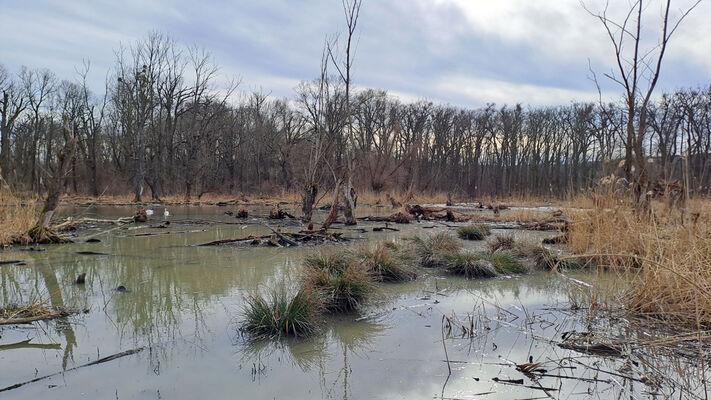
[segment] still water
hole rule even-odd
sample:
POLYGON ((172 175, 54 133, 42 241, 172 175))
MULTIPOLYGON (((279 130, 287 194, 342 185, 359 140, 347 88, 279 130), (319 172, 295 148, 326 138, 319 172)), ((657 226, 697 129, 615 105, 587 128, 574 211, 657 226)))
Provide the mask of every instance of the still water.
MULTIPOLYGON (((622 390, 615 385, 591 380, 544 378, 534 384, 512 364, 564 359, 578 354, 549 343, 565 332, 581 327, 566 311, 567 298, 561 282, 544 274, 469 281, 422 270, 417 282, 380 285, 366 308, 357 314, 327 318, 323 331, 308 340, 250 343, 238 332, 245 295, 284 282, 295 284, 303 255, 314 248, 277 248, 241 246, 199 247, 194 245, 224 238, 270 233, 263 220, 251 218, 243 222, 225 214, 225 207, 171 207, 168 228, 155 228, 165 220, 160 206, 149 224, 116 228, 106 226, 76 233, 81 240, 92 235, 102 242, 45 247, 45 252, 8 251, 0 253, 0 260, 23 259, 26 265, 0 265, 0 306, 43 300, 52 305, 70 307, 86 311, 66 319, 28 325, 0 327, 0 345, 31 339, 33 344, 55 344, 54 348, 18 348, 0 351, 0 388, 61 371, 68 372, 0 394, 2 399, 196 399, 441 399, 586 398, 595 392, 602 399, 622 390), (99 365, 66 371, 109 355, 141 347, 146 350, 99 365), (461 338, 456 327, 443 333, 442 316, 474 330, 461 338), (72 284, 80 273, 87 273, 86 285, 72 284), (79 255, 82 250, 105 255, 79 255), (524 379, 524 384, 507 382, 524 379)), ((384 239, 401 240, 405 236, 452 229, 430 223, 399 225, 401 232, 371 232, 383 223, 361 223, 366 232, 343 229, 351 244, 384 239)), ((132 207, 64 208, 62 214, 107 218, 133 215, 132 207)), ((545 233, 515 232, 520 238, 538 241, 545 233)), ((267 214, 267 208, 252 207, 251 214, 267 214)), ((595 378, 592 372, 578 372, 578 376, 595 378)), ((550 372, 562 376, 574 368, 550 372)), ((326 247, 344 250, 346 245, 334 244, 326 247)), ((378 213, 378 209, 360 211, 366 214, 378 213)), ((467 243, 472 249, 483 244, 467 243)))

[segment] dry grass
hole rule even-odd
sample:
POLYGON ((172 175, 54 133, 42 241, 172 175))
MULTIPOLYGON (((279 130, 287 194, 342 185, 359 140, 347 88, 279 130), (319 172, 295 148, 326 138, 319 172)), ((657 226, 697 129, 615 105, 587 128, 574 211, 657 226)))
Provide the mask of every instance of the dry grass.
POLYGON ((34 301, 30 304, 25 306, 11 305, 0 308, 0 325, 5 325, 24 324, 42 320, 48 320, 66 316, 72 313, 72 310, 61 308, 52 308, 47 306, 48 299, 44 301, 34 301))
POLYGON ((638 216, 628 208, 611 209, 600 207, 587 211, 569 211, 572 221, 569 233, 569 248, 573 253, 593 257, 598 265, 619 271, 629 275, 623 288, 617 291, 620 300, 628 311, 632 312, 637 316, 654 318, 675 324, 682 324, 693 328, 711 326, 711 200, 696 200, 689 203, 689 211, 682 221, 680 210, 668 210, 665 205, 656 202, 652 204, 651 215, 638 216))
POLYGON ((27 233, 37 222, 38 214, 37 201, 33 198, 23 198, 13 193, 6 189, 0 189, 0 246, 7 246, 17 242, 24 243, 29 242, 30 239, 27 233))

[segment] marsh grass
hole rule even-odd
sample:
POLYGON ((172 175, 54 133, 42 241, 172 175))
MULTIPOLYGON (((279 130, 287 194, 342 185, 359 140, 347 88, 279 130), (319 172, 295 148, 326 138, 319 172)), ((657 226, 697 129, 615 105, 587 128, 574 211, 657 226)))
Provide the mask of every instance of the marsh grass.
POLYGON ((501 250, 510 250, 514 249, 517 243, 513 234, 505 234, 503 235, 496 235, 493 240, 487 243, 488 248, 492 253, 501 250))
POLYGON ((333 251, 329 252, 319 251, 306 256, 304 263, 304 268, 302 280, 304 288, 317 294, 321 299, 326 311, 331 313, 348 312, 356 310, 372 291, 374 287, 371 275, 365 263, 351 252, 339 252, 333 251))
POLYGON ((488 225, 480 224, 470 224, 472 225, 462 226, 457 229, 457 234, 460 239, 469 240, 474 240, 476 241, 483 240, 492 233, 488 225))
POLYGON ((292 296, 284 286, 268 290, 266 294, 256 293, 247 297, 244 312, 243 330, 249 334, 252 339, 258 340, 271 338, 292 337, 303 337, 312 334, 318 327, 322 310, 322 306, 318 297, 312 291, 303 288, 299 290, 292 296))
POLYGON ((8 188, 0 188, 0 246, 7 246, 16 243, 24 244, 29 243, 31 239, 28 234, 29 230, 36 224, 38 216, 35 198, 23 198, 13 193, 8 188))
POLYGON ((336 274, 343 273, 348 266, 351 261, 352 263, 352 257, 348 252, 325 251, 316 251, 305 256, 304 261, 305 267, 309 269, 321 270, 336 274))
POLYGON ((364 246, 354 252, 354 258, 363 264, 374 280, 382 282, 401 282, 415 279, 417 275, 410 266, 411 260, 405 255, 401 254, 388 245, 389 242, 376 243, 373 247, 364 246))
POLYGON ((445 232, 441 232, 430 236, 422 237, 417 236, 411 239, 410 248, 411 253, 419 260, 420 267, 428 268, 446 267, 446 257, 458 253, 462 246, 461 243, 453 236, 445 232))
POLYGON ((511 253, 507 251, 502 252, 488 253, 489 252, 480 253, 481 259, 491 263, 495 269, 500 274, 516 274, 529 272, 529 269, 511 253))
POLYGON ((446 257, 446 268, 449 273, 462 276, 468 279, 475 279, 497 277, 499 273, 492 263, 484 258, 479 254, 463 252, 456 252, 458 253, 446 257))
POLYGON ((711 202, 707 199, 697 199, 688 203, 685 213, 670 210, 660 202, 653 202, 649 214, 640 215, 623 208, 611 209, 602 207, 574 213, 569 233, 569 246, 572 253, 593 259, 606 270, 625 274, 624 287, 618 289, 616 296, 623 308, 634 316, 655 319, 679 327, 684 326, 691 329, 711 328, 711 229, 711 202))

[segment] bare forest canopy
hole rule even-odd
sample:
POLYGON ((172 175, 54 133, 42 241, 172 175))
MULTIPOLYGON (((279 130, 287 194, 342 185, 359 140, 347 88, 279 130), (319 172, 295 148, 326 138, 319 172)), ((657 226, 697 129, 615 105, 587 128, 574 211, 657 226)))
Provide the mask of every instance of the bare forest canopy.
MULTIPOLYGON (((114 68, 107 72, 106 94, 97 95, 87 88, 88 64, 71 80, 62 80, 46 68, 9 71, 0 64, 1 164, 3 181, 14 190, 43 194, 53 172, 58 170, 58 156, 69 140, 77 143, 64 183, 65 192, 90 195, 135 193, 138 200, 173 194, 191 198, 207 192, 261 194, 289 191, 301 193, 317 186, 320 193, 335 186, 347 160, 354 161, 352 181, 356 189, 379 192, 440 191, 470 196, 489 195, 563 195, 591 186, 602 176, 621 171, 620 162, 625 156, 628 108, 624 102, 605 104, 575 103, 553 107, 498 106, 493 104, 473 110, 425 101, 404 103, 382 90, 353 90, 347 103, 344 82, 328 70, 325 53, 320 79, 302 82, 291 99, 277 99, 261 92, 241 93, 236 83, 225 83, 208 52, 192 47, 183 47, 162 34, 153 33, 130 47, 118 49, 114 68)), ((688 153, 690 186, 696 191, 706 191, 710 183, 711 123, 711 87, 664 94, 648 105, 643 142, 652 180, 681 178, 680 156, 688 153)))

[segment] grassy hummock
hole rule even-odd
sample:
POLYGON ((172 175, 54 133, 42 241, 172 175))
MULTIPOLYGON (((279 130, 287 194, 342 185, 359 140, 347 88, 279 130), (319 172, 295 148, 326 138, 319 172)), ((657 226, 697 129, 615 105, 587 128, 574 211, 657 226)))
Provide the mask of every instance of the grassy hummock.
POLYGON ((333 273, 342 273, 351 261, 348 254, 345 252, 335 252, 317 251, 305 256, 304 264, 307 269, 324 270, 333 273))
POLYGON ((478 253, 458 252, 446 257, 446 270, 452 274, 464 276, 469 279, 475 279, 495 277, 497 276, 528 272, 527 268, 509 252, 498 252, 494 253, 484 252, 478 253))
POLYGON ((445 232, 441 232, 424 238, 418 237, 412 238, 411 247, 413 253, 419 260, 420 266, 427 268, 445 267, 447 257, 458 253, 462 246, 453 236, 445 232))
POLYGON ((266 295, 254 294, 247 297, 244 312, 245 319, 242 328, 254 339, 260 339, 290 337, 302 337, 310 335, 317 329, 322 308, 320 301, 314 293, 303 288, 291 297, 284 286, 275 289, 271 289, 266 295))
POLYGON ((356 251, 354 258, 363 263, 367 270, 376 281, 387 282, 398 282, 407 281, 415 279, 417 275, 410 267, 405 257, 395 251, 392 247, 387 244, 391 242, 377 243, 373 248, 364 247, 356 251))
POLYGON ((490 262, 498 273, 503 275, 523 273, 528 272, 528 269, 511 253, 507 251, 501 251, 503 252, 485 253, 480 253, 480 257, 484 260, 490 262))
POLYGON ((374 286, 366 266, 348 253, 340 252, 327 253, 319 252, 305 257, 305 269, 303 279, 303 287, 318 294, 322 300, 325 310, 332 313, 353 311, 360 305, 371 291, 374 286))
POLYGON ((469 240, 483 240, 492 233, 488 225, 481 224, 471 224, 473 225, 462 226, 457 229, 457 234, 460 239, 469 240))
POLYGON ((453 274, 463 276, 469 279, 487 278, 499 276, 498 272, 491 262, 482 258, 480 254, 459 252, 446 258, 447 271, 453 274))
POLYGON ((501 250, 513 250, 517 244, 513 234, 507 234, 505 235, 496 235, 493 240, 488 243, 487 244, 489 248, 492 253, 501 250))

